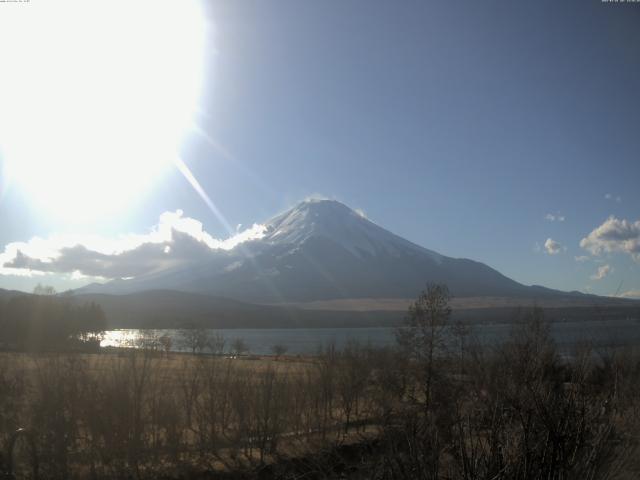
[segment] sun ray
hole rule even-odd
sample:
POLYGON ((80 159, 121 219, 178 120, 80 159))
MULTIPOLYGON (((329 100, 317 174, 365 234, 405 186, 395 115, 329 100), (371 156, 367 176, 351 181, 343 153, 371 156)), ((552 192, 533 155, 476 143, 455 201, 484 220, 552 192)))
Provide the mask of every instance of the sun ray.
POLYGON ((275 194, 274 190, 267 184, 250 168, 243 162, 235 156, 218 141, 197 124, 193 122, 192 126, 192 130, 202 137, 213 150, 217 153, 226 161, 231 163, 238 168, 257 186, 264 192, 271 196, 275 194))
POLYGON ((234 230, 224 216, 204 189, 186 164, 180 157, 176 157, 174 163, 178 169, 211 211, 219 222, 220 222, 231 237, 234 233, 234 230))
MULTIPOLYGON (((234 231, 230 224, 220 210, 215 204, 192 172, 186 164, 180 157, 176 157, 174 162, 177 168, 211 211, 219 222, 220 222, 230 235, 234 235, 234 231)), ((265 285, 275 297, 279 299, 281 303, 285 302, 285 298, 274 283, 268 277, 263 275, 263 279, 265 279, 265 285)), ((235 247, 243 252, 246 259, 259 271, 263 273, 262 267, 251 252, 248 252, 243 244, 240 244, 235 247)), ((286 313, 292 318, 290 312, 286 313)))

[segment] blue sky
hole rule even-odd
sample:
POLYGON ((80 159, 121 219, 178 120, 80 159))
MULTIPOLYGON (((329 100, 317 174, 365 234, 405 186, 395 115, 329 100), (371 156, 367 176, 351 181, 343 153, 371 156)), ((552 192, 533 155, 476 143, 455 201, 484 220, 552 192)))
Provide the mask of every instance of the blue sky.
MULTIPOLYGON (((409 240, 446 255, 481 260, 521 283, 607 294, 640 290, 640 257, 629 242, 640 228, 640 134, 640 29, 640 5, 581 1, 509 2, 505 1, 336 1, 304 2, 210 1, 202 7, 207 20, 204 54, 204 74, 196 122, 217 146, 193 132, 182 141, 182 159, 232 227, 263 221, 311 194, 321 194, 365 211, 370 219, 409 240), (602 229, 625 230, 624 240, 616 243, 608 232, 579 244, 612 216, 616 218, 602 229)), ((177 169, 169 169, 123 210, 76 220, 45 214, 19 186, 4 184, 0 204, 0 253, 6 244, 65 233, 111 236, 148 232, 163 212, 181 209, 216 237, 227 237, 227 230, 177 169)), ((81 284, 83 280, 70 281, 68 275, 21 277, 0 274, 0 288, 31 289, 38 281, 64 288, 81 284)))

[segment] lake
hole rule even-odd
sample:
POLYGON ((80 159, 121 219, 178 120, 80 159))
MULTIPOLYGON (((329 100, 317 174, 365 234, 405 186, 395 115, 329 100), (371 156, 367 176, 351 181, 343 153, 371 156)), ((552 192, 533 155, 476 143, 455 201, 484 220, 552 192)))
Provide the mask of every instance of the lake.
MULTIPOLYGON (((211 334, 221 334, 226 340, 227 350, 235 339, 241 338, 249 348, 250 353, 259 355, 270 354, 274 344, 287 346, 288 354, 303 355, 316 353, 319 346, 333 343, 339 348, 343 347, 347 342, 353 340, 374 346, 386 346, 395 344, 394 328, 386 327, 367 328, 249 329, 222 329, 212 330, 211 334)), ((552 323, 550 332, 562 352, 570 352, 573 346, 586 341, 598 346, 640 346, 640 320, 630 319, 618 319, 603 321, 573 322, 552 323)), ((140 345, 141 338, 158 338, 164 335, 172 337, 172 351, 185 351, 180 330, 150 330, 124 329, 107 331, 100 346, 107 347, 135 347, 140 345)), ((511 324, 473 325, 473 334, 483 345, 495 345, 507 339, 513 327, 511 324)))

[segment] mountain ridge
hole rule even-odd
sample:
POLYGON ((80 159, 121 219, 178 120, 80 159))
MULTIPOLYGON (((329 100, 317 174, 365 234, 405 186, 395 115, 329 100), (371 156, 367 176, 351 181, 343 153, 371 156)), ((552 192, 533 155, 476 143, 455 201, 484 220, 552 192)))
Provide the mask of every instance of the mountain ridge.
POLYGON ((159 272, 127 280, 114 280, 105 284, 94 284, 78 289, 76 293, 103 293, 122 294, 162 289, 204 294, 229 298, 252 303, 291 303, 353 298, 413 298, 430 282, 447 284, 453 296, 527 297, 581 295, 549 289, 539 286, 526 286, 511 279, 489 266, 471 259, 449 257, 411 242, 383 228, 347 206, 335 200, 306 200, 266 221, 262 238, 247 241, 229 250, 212 251, 211 259, 199 265, 159 272))
MULTIPOLYGON (((107 294, 60 294, 68 301, 80 304, 96 303, 104 310, 109 329, 120 328, 149 328, 153 329, 202 327, 209 328, 327 328, 350 327, 389 327, 401 324, 412 299, 361 299, 322 301, 299 304, 277 305, 252 304, 222 297, 171 290, 151 290, 121 295, 107 294)), ((632 300, 584 295, 580 298, 572 297, 560 297, 541 301, 528 298, 455 297, 451 299, 452 321, 460 321, 474 324, 493 323, 510 323, 523 318, 523 313, 535 306, 543 308, 547 319, 551 321, 583 321, 628 318, 639 318, 640 302, 632 300)), ((28 293, 0 289, 0 321, 2 316, 2 304, 17 296, 32 296, 28 293)))

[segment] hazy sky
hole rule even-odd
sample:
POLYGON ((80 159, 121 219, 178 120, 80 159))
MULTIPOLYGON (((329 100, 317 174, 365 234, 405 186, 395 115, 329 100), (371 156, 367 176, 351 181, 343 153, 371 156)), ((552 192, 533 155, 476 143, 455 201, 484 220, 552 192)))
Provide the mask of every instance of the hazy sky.
MULTIPOLYGON (((409 240, 446 255, 481 260, 521 283, 607 294, 640 290, 640 4, 602 3, 598 0, 562 1, 324 1, 225 1, 203 3, 207 19, 203 85, 196 122, 216 146, 194 132, 182 144, 182 158, 231 227, 261 222, 310 195, 322 194, 363 210, 370 219, 409 240)), ((230 234, 177 168, 163 174, 146 193, 130 200, 128 208, 89 219, 61 221, 35 205, 19 186, 3 184, 0 200, 0 254, 7 244, 58 234, 90 234, 106 236, 149 232, 163 212, 181 209, 186 216, 200 220, 211 236, 223 238, 230 234)), ((64 275, 53 277, 0 275, 0 288, 30 289, 39 281, 63 288, 83 284, 64 275)), ((118 196, 118 182, 113 183, 113 195, 118 196)))

